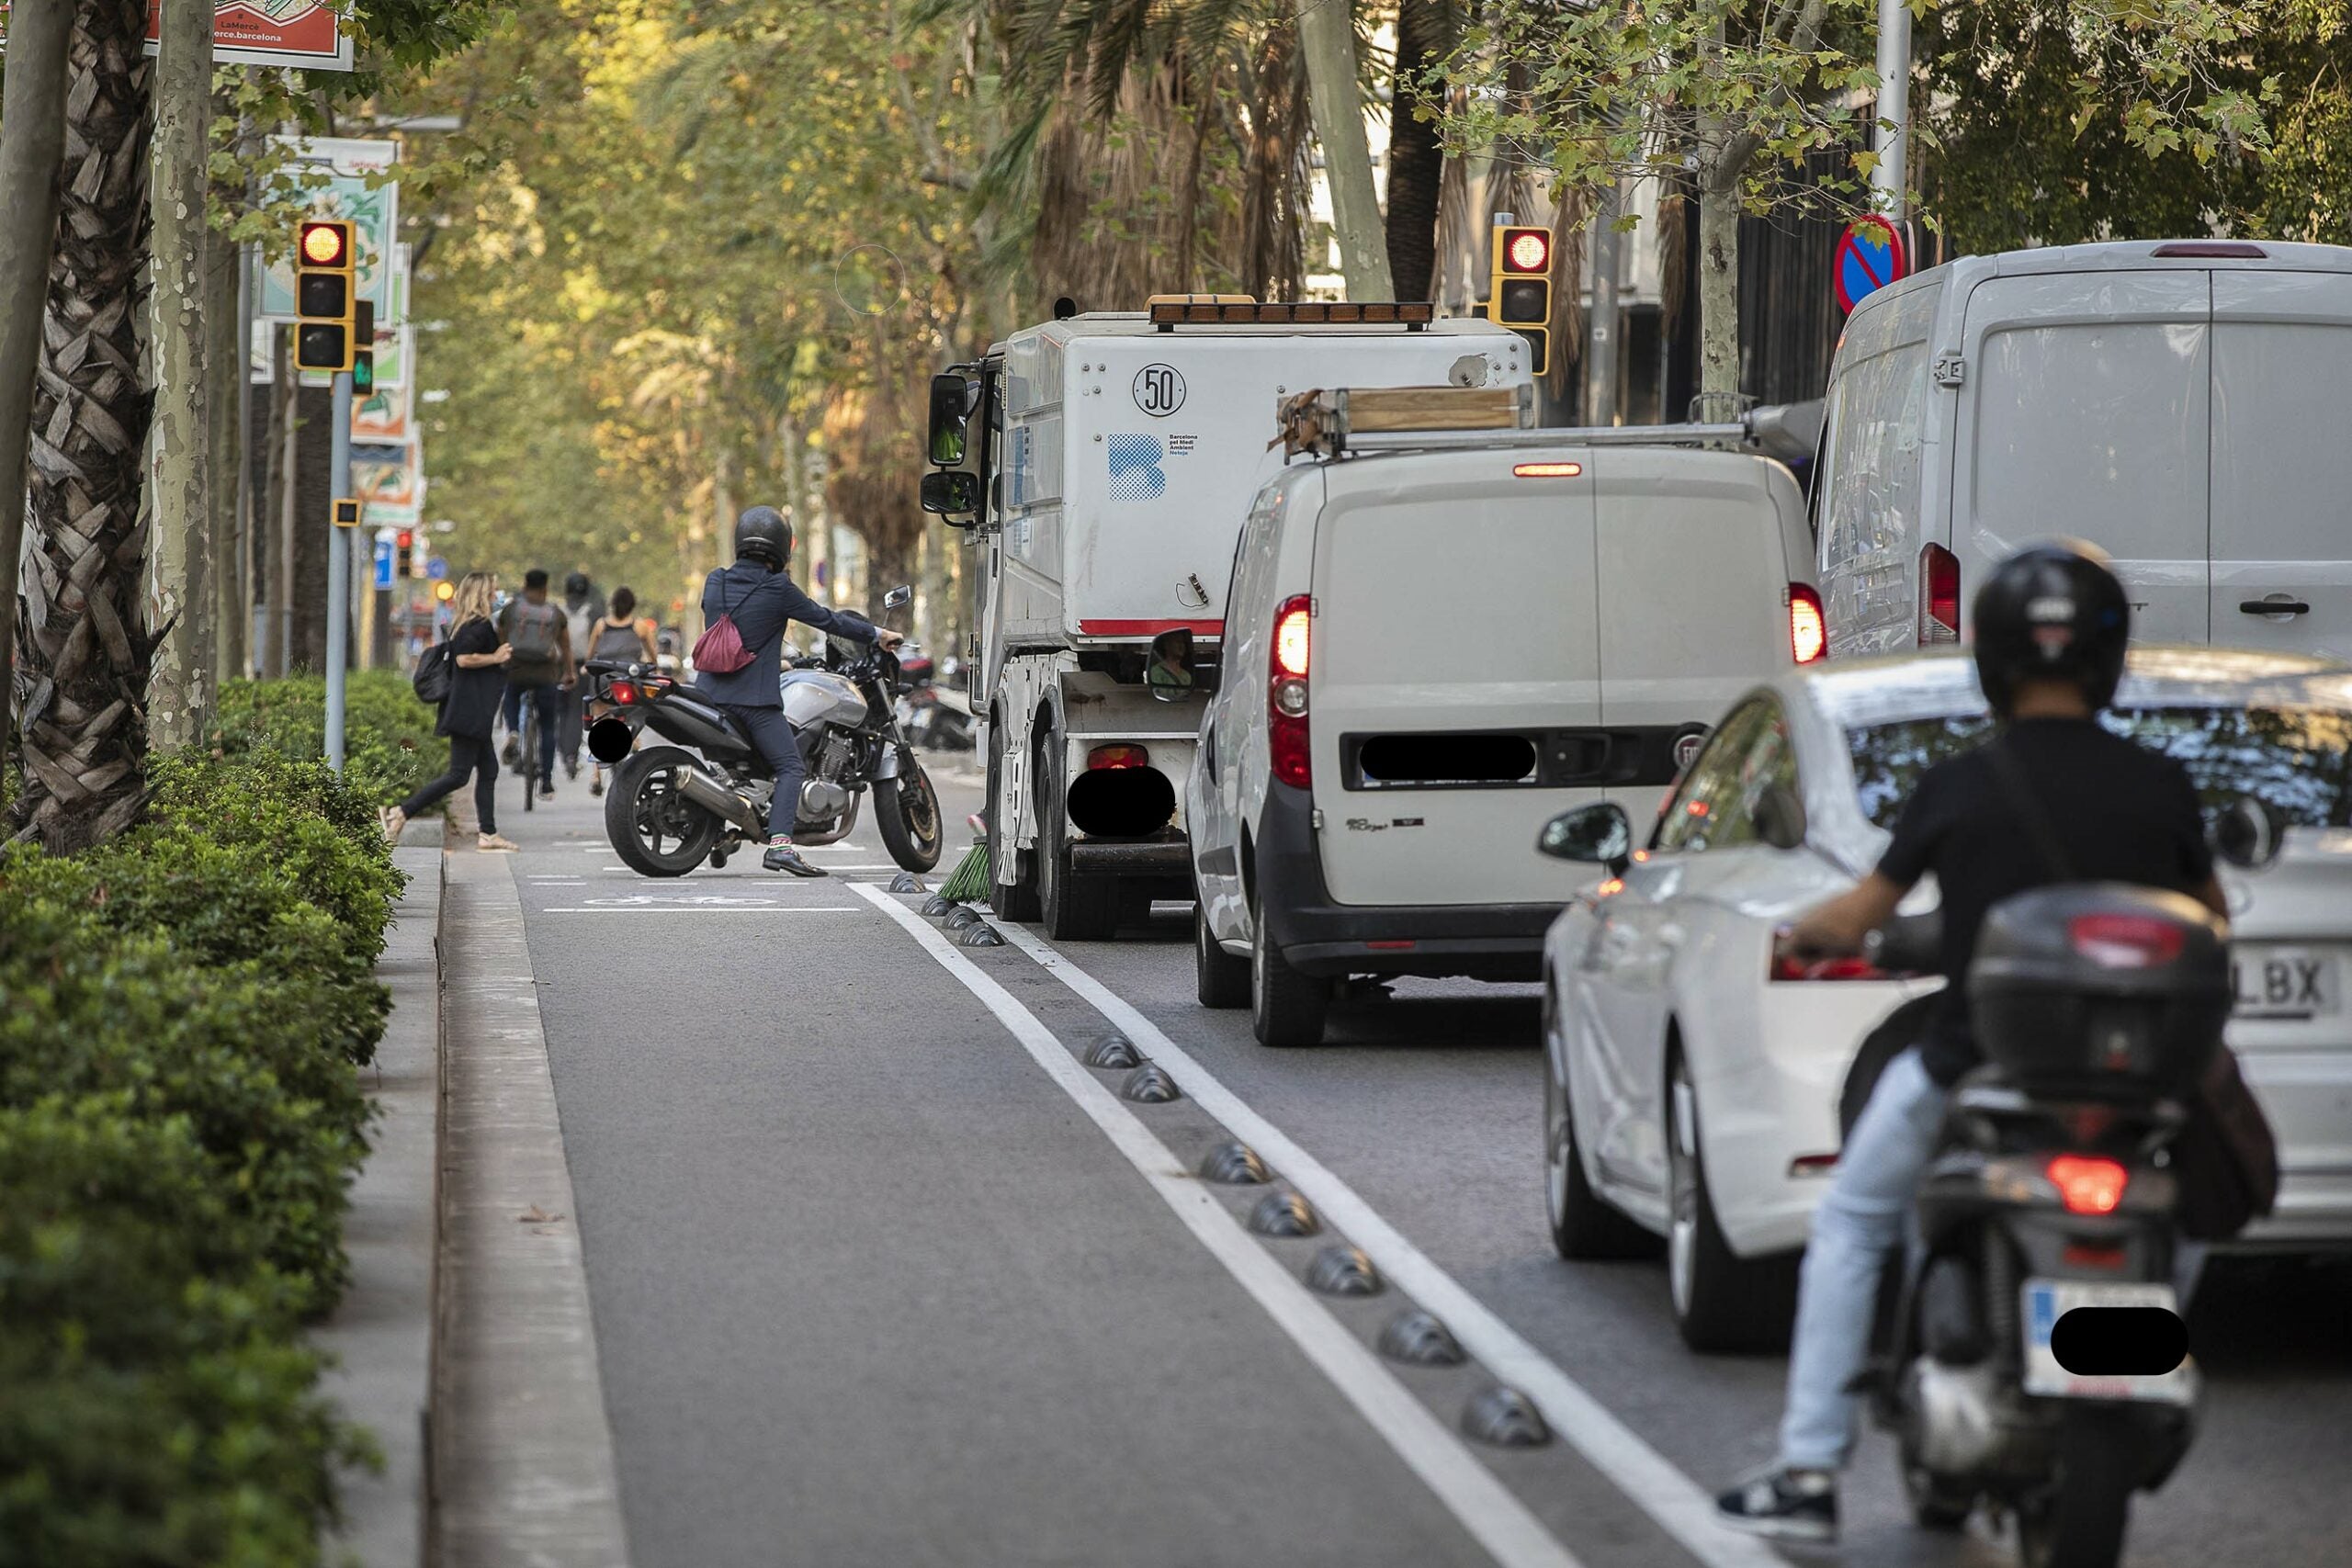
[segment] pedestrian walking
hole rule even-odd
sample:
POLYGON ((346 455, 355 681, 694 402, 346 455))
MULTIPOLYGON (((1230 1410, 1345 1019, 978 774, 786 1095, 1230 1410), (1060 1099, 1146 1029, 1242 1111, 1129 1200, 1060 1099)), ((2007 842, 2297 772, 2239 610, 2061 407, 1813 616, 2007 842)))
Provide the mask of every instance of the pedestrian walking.
MULTIPOLYGON (((630 588, 619 585, 611 594, 609 613, 598 615, 588 628, 584 641, 589 660, 656 663, 658 656, 646 622, 635 619, 636 597, 630 588)), ((601 795, 604 789, 604 764, 596 762, 592 774, 591 795, 601 795)), ((598 704, 589 716, 592 721, 611 708, 609 705, 598 704)))
POLYGON ((450 739, 449 769, 383 815, 386 836, 396 840, 407 821, 460 788, 469 775, 473 777, 478 850, 506 852, 520 848, 496 831, 494 796, 500 768, 493 729, 506 685, 505 671, 513 657, 513 648, 502 640, 493 622, 495 581, 489 573, 468 573, 456 591, 450 645, 454 668, 450 690, 442 703, 435 731, 450 739))
POLYGON ((565 615, 548 598, 548 572, 535 568, 526 574, 524 593, 501 612, 496 629, 512 650, 504 703, 504 716, 509 737, 505 761, 519 763, 527 777, 535 779, 542 799, 553 797, 552 777, 558 747, 560 693, 573 686, 573 647, 565 615), (521 758, 522 704, 530 701, 537 728, 537 757, 521 758))

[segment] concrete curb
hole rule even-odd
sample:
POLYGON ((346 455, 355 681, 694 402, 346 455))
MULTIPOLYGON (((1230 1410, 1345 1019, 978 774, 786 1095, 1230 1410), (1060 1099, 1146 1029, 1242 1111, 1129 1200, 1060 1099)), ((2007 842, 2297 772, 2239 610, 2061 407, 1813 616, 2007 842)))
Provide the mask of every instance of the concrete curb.
POLYGON ((511 1568, 517 1564, 627 1568, 628 1558, 573 1198, 512 858, 460 852, 447 854, 442 957, 444 1117, 432 1442, 432 1562, 443 1568, 511 1568))
POLYGON ((392 1009, 373 1065, 361 1077, 381 1113, 369 1129, 370 1153, 352 1183, 344 1242, 353 1268, 350 1286, 334 1316, 311 1337, 314 1346, 336 1357, 322 1383, 346 1418, 371 1430, 385 1457, 384 1472, 345 1471, 337 1477, 344 1517, 330 1540, 370 1568, 416 1568, 424 1562, 425 1456, 431 1383, 437 1156, 441 1097, 437 947, 443 892, 442 855, 435 849, 401 847, 393 852, 394 863, 410 876, 375 972, 391 992, 392 1009))

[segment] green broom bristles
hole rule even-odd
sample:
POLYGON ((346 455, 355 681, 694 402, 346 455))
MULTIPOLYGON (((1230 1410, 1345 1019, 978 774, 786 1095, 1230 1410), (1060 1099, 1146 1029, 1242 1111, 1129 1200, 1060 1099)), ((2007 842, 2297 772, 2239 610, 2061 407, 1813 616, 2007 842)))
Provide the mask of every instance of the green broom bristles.
POLYGON ((984 840, 976 840, 941 888, 942 897, 959 903, 976 902, 984 899, 989 893, 990 877, 988 847, 984 840))

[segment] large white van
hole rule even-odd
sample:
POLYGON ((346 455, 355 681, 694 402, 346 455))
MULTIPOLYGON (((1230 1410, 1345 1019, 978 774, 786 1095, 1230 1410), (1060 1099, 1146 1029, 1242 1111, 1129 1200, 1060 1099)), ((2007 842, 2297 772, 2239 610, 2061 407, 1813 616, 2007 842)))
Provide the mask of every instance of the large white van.
POLYGON ((1813 504, 1832 655, 1883 651, 1958 639, 1967 598, 1988 567, 2020 544, 2054 536, 2086 537, 2112 555, 2134 601, 2137 636, 2352 657, 2352 440, 2345 431, 2343 390, 2352 377, 2352 248, 2210 240, 2083 245, 1962 258, 1871 295, 1852 313, 1834 361, 1813 504))
POLYGON ((1198 897, 1196 952, 1200 998, 1208 1006, 1252 1005, 1257 1038, 1271 1045, 1318 1041, 1334 980, 1350 976, 1465 976, 1499 981, 1538 978, 1544 932, 1565 899, 1555 863, 1532 852, 1543 824, 1570 806, 1608 797, 1649 815, 1690 748, 1738 693, 1821 648, 1803 500, 1787 468, 1769 458, 1727 450, 1584 444, 1521 431, 1508 445, 1295 461, 1261 491, 1238 544, 1227 596, 1222 680, 1204 718, 1186 804, 1198 897))

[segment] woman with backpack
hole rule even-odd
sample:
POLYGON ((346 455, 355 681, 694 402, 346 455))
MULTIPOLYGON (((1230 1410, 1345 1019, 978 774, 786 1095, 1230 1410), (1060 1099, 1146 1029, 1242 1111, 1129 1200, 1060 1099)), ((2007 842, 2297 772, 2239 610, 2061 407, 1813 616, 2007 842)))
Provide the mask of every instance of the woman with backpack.
POLYGON ((447 642, 448 688, 441 702, 436 732, 450 739, 449 770, 382 815, 386 838, 396 840, 410 818, 432 807, 462 785, 469 774, 474 775, 479 850, 507 852, 520 847, 496 832, 494 794, 500 768, 492 729, 506 686, 504 669, 513 657, 512 648, 502 641, 493 623, 496 581, 491 574, 476 572, 464 576, 453 598, 454 626, 447 642))
MULTIPOLYGON (((608 613, 596 618, 590 626, 583 640, 589 660, 658 663, 658 653, 644 622, 632 619, 637 599, 630 588, 617 586, 611 594, 608 613)), ((603 763, 594 765, 590 795, 601 795, 604 790, 603 763)), ((592 723, 602 713, 592 710, 587 716, 592 723)), ((607 712, 607 705, 592 705, 607 712)))

